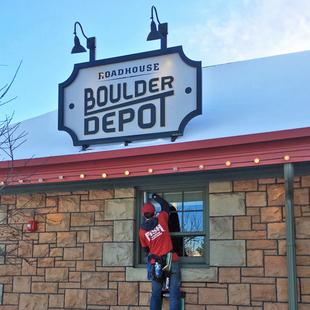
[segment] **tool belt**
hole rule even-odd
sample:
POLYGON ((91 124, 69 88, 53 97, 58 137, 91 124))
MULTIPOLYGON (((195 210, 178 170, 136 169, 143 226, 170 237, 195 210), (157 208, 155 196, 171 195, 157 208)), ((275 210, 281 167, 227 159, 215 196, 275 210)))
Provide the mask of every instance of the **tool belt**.
POLYGON ((168 252, 168 253, 162 256, 157 256, 153 254, 150 254, 150 258, 155 260, 155 263, 158 262, 161 266, 161 270, 160 274, 156 275, 155 268, 155 264, 153 264, 152 265, 152 271, 153 279, 157 282, 163 283, 163 285, 165 289, 169 289, 169 284, 170 274, 172 259, 172 252, 168 252))

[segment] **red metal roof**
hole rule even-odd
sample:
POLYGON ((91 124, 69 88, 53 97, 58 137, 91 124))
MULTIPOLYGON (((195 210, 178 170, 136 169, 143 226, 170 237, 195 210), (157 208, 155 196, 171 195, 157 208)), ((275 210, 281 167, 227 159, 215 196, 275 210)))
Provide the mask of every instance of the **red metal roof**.
MULTIPOLYGON (((310 161, 310 128, 297 129, 225 138, 166 145, 110 151, 61 156, 26 160, 21 160, 14 162, 14 176, 18 175, 11 184, 18 184, 19 180, 23 180, 23 184, 48 183, 84 180, 102 179, 104 173, 106 178, 114 178, 140 176, 188 172, 203 170, 230 169, 253 166, 279 164, 289 162, 310 161)), ((1 170, 0 177, 2 181, 9 172, 9 162, 1 162, 0 166, 1 170)))

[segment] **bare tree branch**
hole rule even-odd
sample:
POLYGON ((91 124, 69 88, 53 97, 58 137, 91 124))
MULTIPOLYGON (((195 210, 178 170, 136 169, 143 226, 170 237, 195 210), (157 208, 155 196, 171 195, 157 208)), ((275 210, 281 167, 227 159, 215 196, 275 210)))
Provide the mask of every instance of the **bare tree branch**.
MULTIPOLYGON (((33 244, 33 240, 26 238, 24 234, 28 220, 34 220, 38 215, 46 221, 46 215, 42 215, 36 210, 43 205, 42 197, 37 201, 34 196, 30 196, 28 200, 22 205, 7 205, 4 203, 0 203, 0 263, 13 264, 20 263, 21 258, 28 262, 37 262, 37 259, 32 258, 27 249, 32 249, 33 244)), ((10 116, 6 115, 4 119, 0 121, 0 161, 8 162, 4 169, 5 173, 4 179, 0 180, 0 196, 2 190, 7 186, 19 180, 20 176, 26 177, 22 170, 28 164, 31 159, 27 160, 24 166, 16 171, 15 164, 14 153, 26 140, 26 131, 20 131, 20 123, 12 124, 14 113, 10 116)), ((0 90, 0 107, 14 100, 17 97, 1 102, 1 101, 7 94, 13 83, 21 66, 21 61, 10 83, 5 84, 0 90)), ((49 253, 43 253, 45 257, 49 253)))
POLYGON ((2 92, 4 93, 0 94, 0 106, 1 106, 8 103, 9 102, 17 98, 17 97, 14 98, 9 100, 2 103, 1 101, 7 93, 11 87, 14 81, 21 66, 22 62, 23 61, 21 61, 12 79, 10 83, 6 84, 5 86, 0 89, 0 92, 4 91, 2 92))
POLYGON ((11 122, 13 118, 14 113, 12 116, 8 116, 2 121, 0 121, 0 156, 3 158, 0 161, 8 160, 4 158, 8 158, 9 166, 10 164, 9 171, 4 180, 1 180, 0 191, 6 185, 12 182, 14 178, 18 176, 13 174, 14 162, 14 151, 23 144, 26 140, 25 138, 27 134, 25 131, 17 132, 19 128, 19 123, 12 125, 11 126, 11 122))

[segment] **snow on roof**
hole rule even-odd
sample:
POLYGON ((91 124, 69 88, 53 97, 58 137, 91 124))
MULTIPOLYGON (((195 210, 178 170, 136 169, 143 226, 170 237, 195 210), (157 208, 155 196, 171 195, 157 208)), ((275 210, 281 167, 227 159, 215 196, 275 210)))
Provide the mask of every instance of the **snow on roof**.
MULTIPOLYGON (((91 146, 86 152, 96 152, 170 144, 238 136, 308 127, 310 126, 310 51, 302 52, 207 67, 202 68, 202 91, 203 95, 202 114, 192 119, 185 128, 184 135, 173 142, 169 138, 135 141, 126 146, 122 143, 114 143, 91 146)), ((19 129, 28 133, 26 142, 17 149, 14 154, 15 159, 38 158, 44 157, 80 154, 82 148, 73 146, 72 140, 68 133, 58 130, 58 111, 54 111, 22 122, 19 129)))

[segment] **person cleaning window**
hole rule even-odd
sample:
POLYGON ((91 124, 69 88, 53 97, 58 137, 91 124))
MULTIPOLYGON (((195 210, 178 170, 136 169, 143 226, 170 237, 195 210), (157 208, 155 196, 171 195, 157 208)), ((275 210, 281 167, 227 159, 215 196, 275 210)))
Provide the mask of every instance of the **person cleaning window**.
POLYGON ((169 289, 170 297, 170 310, 180 310, 181 306, 181 294, 180 290, 181 280, 181 273, 177 253, 173 251, 173 248, 168 226, 170 207, 169 203, 161 197, 155 193, 151 194, 151 196, 155 201, 159 203, 161 207, 161 211, 157 217, 156 215, 155 206, 150 203, 146 203, 142 209, 142 214, 146 220, 142 223, 139 232, 139 236, 142 247, 145 253, 147 253, 151 264, 150 273, 150 278, 152 281, 152 293, 150 305, 150 310, 158 310, 161 304, 162 288, 169 289))

